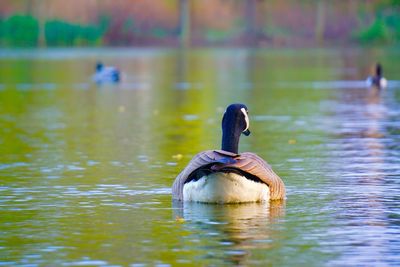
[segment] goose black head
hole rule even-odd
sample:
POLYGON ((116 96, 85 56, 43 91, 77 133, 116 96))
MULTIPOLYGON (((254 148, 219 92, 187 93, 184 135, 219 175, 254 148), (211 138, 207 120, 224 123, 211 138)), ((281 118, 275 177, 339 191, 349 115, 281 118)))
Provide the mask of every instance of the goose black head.
POLYGON ((103 68, 103 64, 101 62, 97 62, 96 65, 96 71, 98 72, 102 70, 103 68))
POLYGON ((222 150, 230 151, 234 153, 238 153, 238 145, 240 136, 242 133, 247 136, 250 134, 249 125, 248 108, 243 104, 232 104, 227 107, 222 120, 222 133, 223 131, 222 140, 222 150))

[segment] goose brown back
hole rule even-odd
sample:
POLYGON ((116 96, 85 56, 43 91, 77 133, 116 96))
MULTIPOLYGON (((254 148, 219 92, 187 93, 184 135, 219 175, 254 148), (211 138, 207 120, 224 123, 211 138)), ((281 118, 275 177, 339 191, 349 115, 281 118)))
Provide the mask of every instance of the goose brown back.
POLYGON ((199 153, 192 159, 186 167, 176 178, 173 184, 172 191, 173 199, 183 201, 183 188, 189 177, 195 172, 201 168, 206 166, 211 170, 215 172, 232 169, 256 177, 270 188, 270 200, 284 199, 286 194, 285 186, 282 180, 272 169, 268 163, 254 153, 246 152, 239 154, 237 154, 222 150, 208 150, 199 153))

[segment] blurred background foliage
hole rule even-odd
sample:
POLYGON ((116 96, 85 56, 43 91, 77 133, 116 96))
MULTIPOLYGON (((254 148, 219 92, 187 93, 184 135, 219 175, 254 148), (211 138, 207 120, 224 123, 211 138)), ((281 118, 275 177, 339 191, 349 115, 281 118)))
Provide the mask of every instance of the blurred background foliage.
POLYGON ((8 46, 35 46, 38 44, 39 32, 39 25, 37 19, 29 15, 13 15, 4 20, 2 18, 0 21, 0 35, 1 45, 8 46))
POLYGON ((96 25, 83 25, 65 22, 65 21, 54 19, 56 20, 52 20, 46 21, 45 26, 45 38, 47 46, 72 46, 93 45, 97 45, 101 44, 101 41, 104 34, 104 29, 96 25))
MULTIPOLYGON (((400 38, 400 0, 390 0, 388 1, 383 1, 379 2, 375 5, 374 20, 368 25, 363 27, 358 31, 356 33, 356 38, 362 43, 364 44, 373 43, 371 44, 382 43, 380 44, 399 42, 400 38)), ((364 10, 360 16, 364 18, 368 16, 364 10)))
POLYGON ((400 40, 400 0, 339 1, 300 1, 248 0, 244 1, 232 0, 169 0, 162 1, 154 0, 118 0, 114 1, 106 0, 71 1, 51 0, 0 0, 0 47, 103 46, 139 46, 143 45, 166 46, 179 46, 183 34, 188 35, 189 43, 195 46, 222 45, 247 45, 254 46, 287 47, 348 45, 358 44, 367 45, 398 44, 400 40), (182 7, 187 4, 187 9, 182 7))

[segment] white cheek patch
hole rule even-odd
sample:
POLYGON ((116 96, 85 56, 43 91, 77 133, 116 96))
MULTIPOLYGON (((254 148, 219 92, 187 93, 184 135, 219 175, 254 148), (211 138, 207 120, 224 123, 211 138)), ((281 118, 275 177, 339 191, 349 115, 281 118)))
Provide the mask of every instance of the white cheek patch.
POLYGON ((241 110, 244 115, 246 123, 246 127, 243 131, 243 132, 247 130, 248 130, 249 126, 249 118, 247 113, 245 109, 246 108, 241 108, 241 110))

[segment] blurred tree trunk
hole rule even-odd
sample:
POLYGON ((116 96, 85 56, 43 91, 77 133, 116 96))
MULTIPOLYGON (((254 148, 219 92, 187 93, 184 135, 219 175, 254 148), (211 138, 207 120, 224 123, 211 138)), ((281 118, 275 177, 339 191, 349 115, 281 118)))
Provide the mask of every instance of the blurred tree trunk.
POLYGON ((26 15, 32 15, 32 10, 33 2, 32 4, 33 0, 29 0, 27 1, 26 2, 26 15))
POLYGON ((245 43, 252 46, 256 44, 256 40, 257 36, 256 37, 257 32, 256 25, 256 17, 257 13, 256 12, 257 0, 246 0, 245 5, 245 16, 246 28, 245 39, 245 43))
POLYGON ((180 40, 181 46, 186 48, 190 46, 191 35, 190 16, 190 5, 189 0, 179 0, 179 10, 180 18, 179 22, 180 36, 180 40))
POLYGON ((324 0, 320 0, 318 1, 317 10, 317 15, 315 27, 315 40, 318 45, 323 45, 324 41, 325 21, 325 2, 324 0))
POLYGON ((35 17, 38 21, 39 27, 38 46, 43 47, 47 46, 46 45, 45 38, 45 30, 46 10, 47 0, 27 0, 26 3, 26 14, 35 17))
POLYGON ((37 0, 35 4, 37 12, 36 10, 36 12, 39 24, 39 45, 40 47, 44 47, 46 46, 45 33, 45 23, 47 16, 47 0, 37 0))

